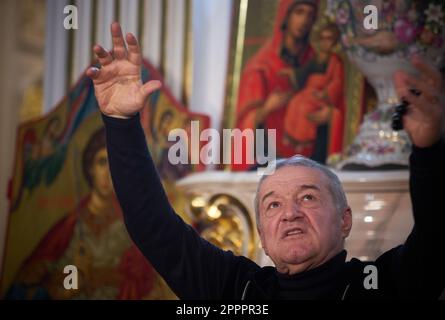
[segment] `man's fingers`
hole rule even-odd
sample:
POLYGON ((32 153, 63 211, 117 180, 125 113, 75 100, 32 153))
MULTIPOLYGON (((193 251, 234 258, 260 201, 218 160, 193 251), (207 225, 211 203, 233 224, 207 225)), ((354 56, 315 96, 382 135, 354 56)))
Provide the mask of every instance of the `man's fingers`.
POLYGON ((136 65, 140 65, 142 60, 142 59, 138 42, 135 36, 131 33, 127 33, 126 38, 128 50, 128 60, 132 63, 136 65))
POLYGON ((429 105, 425 104, 425 100, 424 97, 418 96, 412 93, 409 89, 405 88, 403 90, 403 99, 407 102, 409 103, 409 107, 413 107, 421 109, 421 110, 425 111, 427 110, 423 110, 429 105))
POLYGON ((404 71, 399 71, 395 73, 394 78, 396 92, 400 100, 404 100, 411 104, 412 104, 417 102, 418 104, 420 98, 412 93, 409 89, 413 89, 408 83, 407 79, 407 75, 404 71))
POLYGON ((113 58, 109 52, 99 45, 95 45, 97 46, 94 46, 93 50, 96 55, 98 59, 100 64, 103 66, 105 66, 109 64, 113 61, 113 58))
POLYGON ((121 28, 119 23, 115 22, 111 24, 111 32, 113 45, 113 49, 114 57, 117 59, 125 59, 127 55, 127 54, 121 28))
POLYGON ((411 61, 413 65, 420 73, 423 80, 429 83, 429 85, 433 86, 436 88, 440 88, 442 84, 442 79, 441 75, 438 70, 437 70, 433 67, 429 65, 416 56, 414 56, 411 61))
POLYGON ((95 67, 92 67, 88 69, 87 68, 86 75, 89 77, 94 80, 95 79, 97 79, 99 75, 100 71, 99 69, 95 67))
POLYGON ((152 80, 148 82, 141 87, 140 90, 144 100, 148 98, 148 96, 154 92, 162 87, 162 83, 160 81, 156 80, 152 80))
POLYGON ((427 99, 427 98, 423 92, 419 96, 415 94, 411 91, 412 87, 406 83, 406 79, 402 77, 397 77, 396 75, 395 79, 396 85, 396 92, 400 99, 405 101, 409 104, 408 107, 408 115, 415 109, 424 114, 428 114, 434 111, 434 106, 427 99))
POLYGON ((418 91, 420 91, 424 98, 431 100, 432 100, 439 95, 439 93, 438 88, 436 88, 428 83, 422 80, 423 79, 416 78, 404 72, 400 72, 400 76, 402 77, 403 82, 408 89, 415 89, 418 91))

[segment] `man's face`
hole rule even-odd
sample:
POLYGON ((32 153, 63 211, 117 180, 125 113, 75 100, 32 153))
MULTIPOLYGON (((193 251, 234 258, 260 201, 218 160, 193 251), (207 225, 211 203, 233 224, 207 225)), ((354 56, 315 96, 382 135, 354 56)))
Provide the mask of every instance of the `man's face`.
POLYGON ((309 33, 313 24, 315 21, 315 9, 312 5, 304 4, 297 4, 292 10, 289 16, 287 24, 287 31, 290 35, 296 39, 301 39, 309 33))
POLYGON ((101 148, 95 155, 90 170, 90 174, 92 178, 92 182, 93 188, 101 197, 106 198, 112 195, 113 191, 113 186, 109 169, 108 162, 107 153, 106 148, 101 148))
POLYGON ((300 166, 287 166, 279 169, 272 175, 264 180, 259 191, 260 235, 262 244, 267 254, 274 262, 280 272, 294 274, 321 265, 343 249, 344 239, 348 236, 351 226, 351 213, 349 207, 341 215, 336 209, 326 176, 318 170, 300 166))

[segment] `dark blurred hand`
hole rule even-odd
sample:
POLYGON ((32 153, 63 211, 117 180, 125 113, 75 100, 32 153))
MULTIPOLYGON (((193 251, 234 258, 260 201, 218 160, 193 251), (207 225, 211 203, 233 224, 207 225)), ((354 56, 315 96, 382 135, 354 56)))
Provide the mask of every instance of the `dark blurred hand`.
POLYGON ((403 118, 403 122, 404 128, 410 137, 412 142, 415 146, 423 148, 431 146, 440 139, 443 113, 444 111, 444 102, 443 95, 444 83, 440 72, 427 64, 417 57, 413 57, 412 64, 419 72, 418 76, 414 76, 402 71, 396 72, 394 76, 395 84, 397 93, 400 99, 406 100, 409 104, 407 113, 403 118), (412 89, 419 90, 421 93, 418 97, 409 90, 412 89))

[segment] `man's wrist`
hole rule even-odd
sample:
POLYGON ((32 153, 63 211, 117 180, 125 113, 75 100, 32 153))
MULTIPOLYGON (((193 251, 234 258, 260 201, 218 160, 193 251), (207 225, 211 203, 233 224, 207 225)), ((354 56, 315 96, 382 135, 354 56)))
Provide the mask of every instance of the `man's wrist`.
POLYGON ((131 115, 127 115, 113 114, 107 114, 103 113, 105 116, 113 118, 124 119, 129 119, 134 117, 137 113, 131 115))
POLYGON ((121 119, 129 119, 133 116, 114 115, 106 115, 109 117, 121 119))
POLYGON ((102 117, 105 124, 116 127, 126 127, 130 125, 131 126, 133 122, 137 121, 138 122, 140 118, 138 113, 131 117, 126 118, 109 115, 102 113, 102 117))
POLYGON ((426 147, 419 147, 415 145, 412 146, 411 165, 418 167, 423 167, 428 168, 432 166, 443 166, 443 161, 445 146, 445 142, 442 138, 437 141, 433 145, 426 147))

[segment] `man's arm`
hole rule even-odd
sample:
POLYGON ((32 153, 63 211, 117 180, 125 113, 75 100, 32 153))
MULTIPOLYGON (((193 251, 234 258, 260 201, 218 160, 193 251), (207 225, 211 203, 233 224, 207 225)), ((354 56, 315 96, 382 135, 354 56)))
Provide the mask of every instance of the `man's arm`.
POLYGON ((410 191, 415 225, 404 245, 396 248, 383 255, 377 261, 381 266, 385 265, 389 267, 389 276, 394 285, 395 294, 399 297, 413 298, 417 297, 438 299, 445 285, 445 239, 444 235, 445 223, 445 218, 443 206, 445 195, 442 184, 445 180, 445 143, 440 138, 443 107, 441 100, 441 90, 443 85, 440 73, 417 59, 413 59, 413 64, 419 72, 418 78, 404 73, 398 73, 395 78, 397 93, 410 103, 407 115, 403 119, 405 129, 408 133, 413 143, 413 149, 410 159, 410 191), (422 92, 419 98, 409 91, 413 88, 422 92))
POLYGON ((445 287, 445 255, 443 254, 445 246, 445 238, 444 234, 445 218, 443 207, 444 194, 442 185, 445 180, 445 171, 443 167, 445 160, 445 142, 442 140, 429 148, 419 148, 414 146, 410 161, 410 191, 415 225, 404 244, 382 255, 377 261, 378 269, 385 265, 390 267, 384 271, 390 271, 383 279, 387 276, 393 283, 394 294, 400 298, 416 298, 416 297, 437 299, 445 287))
POLYGON ((175 213, 167 198, 146 145, 144 134, 139 121, 139 115, 127 120, 103 116, 107 135, 107 145, 110 169, 116 193, 123 209, 125 222, 130 235, 136 244, 142 252, 180 298, 191 299, 213 299, 222 298, 228 294, 234 294, 229 298, 235 298, 237 288, 228 288, 224 286, 234 286, 237 278, 243 277, 249 270, 258 267, 254 263, 245 258, 235 256, 230 252, 223 251, 203 239, 175 213))
POLYGON ((415 224, 415 228, 411 236, 406 242, 402 262, 406 265, 405 272, 407 277, 413 281, 419 281, 418 285, 428 290, 431 295, 437 297, 445 287, 445 256, 444 252, 445 248, 445 218, 443 202, 444 193, 443 184, 445 180, 445 142, 442 140, 430 147, 424 148, 413 147, 413 152, 410 159, 410 192, 415 224))
POLYGON ((259 268, 254 262, 242 257, 235 257, 232 253, 220 250, 203 239, 174 212, 168 201, 148 150, 138 114, 142 109, 148 96, 162 86, 158 80, 142 84, 140 73, 142 58, 136 38, 130 33, 126 35, 126 44, 119 23, 112 23, 111 30, 113 45, 113 55, 97 44, 94 51, 102 68, 89 68, 86 74, 93 79, 95 92, 106 128, 108 155, 113 182, 118 198, 123 210, 125 222, 131 237, 142 252, 180 298, 197 299, 239 298, 249 270, 259 268))

